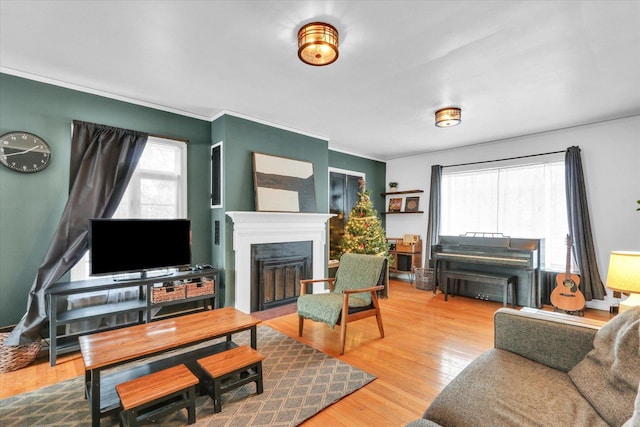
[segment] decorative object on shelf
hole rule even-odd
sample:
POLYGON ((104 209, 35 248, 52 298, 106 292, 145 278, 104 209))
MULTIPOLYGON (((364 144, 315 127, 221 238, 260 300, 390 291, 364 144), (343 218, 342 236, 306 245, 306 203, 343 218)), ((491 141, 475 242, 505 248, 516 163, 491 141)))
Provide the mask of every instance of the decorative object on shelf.
POLYGON ((606 284, 608 288, 624 293, 628 293, 630 296, 619 304, 619 314, 632 307, 640 305, 640 252, 620 251, 611 251, 609 266, 606 284))
POLYGON ((9 335, 9 333, 0 333, 0 373, 14 371, 22 368, 34 361, 41 349, 41 340, 39 339, 28 344, 13 346, 4 346, 4 342, 9 335))
POLYGON ((208 280, 205 278, 201 278, 200 282, 194 282, 186 283, 186 298, 204 295, 210 295, 214 294, 214 280, 208 280))
POLYGON ((385 236, 385 231, 378 216, 377 212, 373 207, 368 190, 363 189, 359 194, 359 199, 351 211, 344 230, 344 234, 341 241, 341 246, 343 253, 371 254, 384 256, 391 261, 389 257, 389 246, 385 236))
POLYGON ((405 211, 408 212, 417 212, 419 209, 419 202, 420 198, 418 197, 408 197, 406 198, 405 207, 405 211))
POLYGON ((183 284, 166 284, 163 286, 154 286, 152 289, 151 303, 159 303, 172 301, 184 299, 186 298, 186 286, 183 284))
POLYGON ((316 212, 315 184, 313 163, 309 162, 254 152, 253 159, 256 211, 285 212, 316 212))
POLYGON ((388 211, 391 212, 400 212, 402 207, 402 198, 391 198, 389 201, 388 211))
POLYGON ((300 60, 307 64, 315 66, 321 66, 328 65, 336 61, 339 55, 339 35, 337 29, 330 24, 319 22, 313 22, 302 26, 298 32, 298 56, 300 60))
POLYGON ((0 163, 12 170, 23 173, 33 173, 38 172, 44 169, 49 165, 51 157, 51 150, 49 146, 43 139, 38 136, 28 132, 18 131, 14 131, 5 134, 0 137, 0 163))
POLYGON ((398 183, 399 182, 392 182, 394 181, 388 183, 390 191, 390 192, 394 192, 397 191, 398 183))
POLYGON ((461 109, 456 107, 448 107, 436 111, 435 116, 435 125, 438 127, 449 127, 458 125, 461 121, 461 109))

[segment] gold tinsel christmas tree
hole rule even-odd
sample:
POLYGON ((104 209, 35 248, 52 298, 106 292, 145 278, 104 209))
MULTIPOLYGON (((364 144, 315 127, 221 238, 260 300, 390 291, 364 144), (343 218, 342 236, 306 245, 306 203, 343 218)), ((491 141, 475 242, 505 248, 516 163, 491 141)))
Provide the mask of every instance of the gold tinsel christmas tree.
POLYGON ((389 246, 380 220, 377 212, 373 207, 370 197, 370 192, 361 186, 362 191, 358 193, 359 197, 358 201, 352 209, 344 229, 344 234, 341 241, 341 248, 343 253, 373 254, 383 256, 389 259, 389 246))

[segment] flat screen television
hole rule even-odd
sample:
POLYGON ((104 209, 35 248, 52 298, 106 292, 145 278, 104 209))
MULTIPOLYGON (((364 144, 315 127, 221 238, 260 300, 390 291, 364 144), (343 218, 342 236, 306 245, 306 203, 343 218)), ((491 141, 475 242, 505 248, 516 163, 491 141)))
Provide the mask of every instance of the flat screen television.
POLYGON ((92 276, 112 275, 130 273, 140 273, 141 277, 145 277, 148 271, 183 267, 191 265, 191 224, 189 219, 90 219, 89 224, 89 244, 90 272, 92 276))

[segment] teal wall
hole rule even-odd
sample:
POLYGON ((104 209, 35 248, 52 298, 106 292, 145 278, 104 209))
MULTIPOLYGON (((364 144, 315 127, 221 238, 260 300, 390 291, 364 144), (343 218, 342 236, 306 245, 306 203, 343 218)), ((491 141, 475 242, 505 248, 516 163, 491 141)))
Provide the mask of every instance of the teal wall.
MULTIPOLYGON (((327 141, 233 116, 225 115, 212 122, 200 120, 0 73, 0 135, 15 130, 29 131, 45 139, 53 150, 51 163, 44 171, 34 174, 20 174, 0 166, 0 328, 18 323, 26 308, 27 295, 57 225, 66 201, 68 190, 71 124, 75 119, 188 140, 188 214, 192 221, 193 235, 193 263, 210 263, 220 269, 223 289, 221 305, 234 304, 233 279, 232 223, 224 211, 255 211, 252 153, 258 152, 309 161, 314 164, 317 212, 328 213, 328 166, 363 172, 367 175, 367 187, 374 196, 385 190, 386 163, 328 150, 327 141), (223 140, 224 177, 223 208, 210 209, 210 145, 223 140), (221 244, 213 244, 212 231, 215 220, 221 222, 221 244)), ((378 211, 383 211, 383 201, 372 197, 378 211)))
POLYGON ((221 278, 224 290, 223 300, 226 306, 235 303, 234 286, 234 255, 232 247, 233 224, 231 219, 225 215, 223 211, 255 211, 255 207, 252 153, 257 152, 312 162, 314 167, 317 213, 328 213, 328 145, 327 141, 284 130, 226 114, 212 123, 212 141, 224 141, 223 155, 224 159, 224 209, 213 209, 212 221, 220 220, 222 235, 221 244, 213 247, 213 258, 219 262, 224 263, 225 268, 221 278))
POLYGON ((71 126, 73 120, 80 120, 189 140, 188 145, 188 215, 192 219, 193 237, 193 263, 211 262, 211 239, 209 193, 209 170, 210 122, 182 116, 4 74, 0 74, 0 134, 18 130, 28 131, 45 139, 52 148, 51 164, 43 171, 33 174, 21 174, 0 166, 0 326, 12 325, 18 322, 26 310, 27 295, 56 228, 67 199, 68 191, 71 126))

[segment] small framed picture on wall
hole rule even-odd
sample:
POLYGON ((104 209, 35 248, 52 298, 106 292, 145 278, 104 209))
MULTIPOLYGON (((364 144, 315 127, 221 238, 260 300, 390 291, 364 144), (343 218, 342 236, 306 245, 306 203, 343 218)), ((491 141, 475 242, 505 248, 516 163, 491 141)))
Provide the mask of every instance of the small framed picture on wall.
POLYGON ((419 209, 419 202, 420 198, 418 197, 407 197, 406 200, 405 207, 405 211, 408 212, 417 212, 419 209))
POLYGON ((388 211, 391 212, 400 212, 402 207, 402 198, 391 198, 389 201, 388 211))

